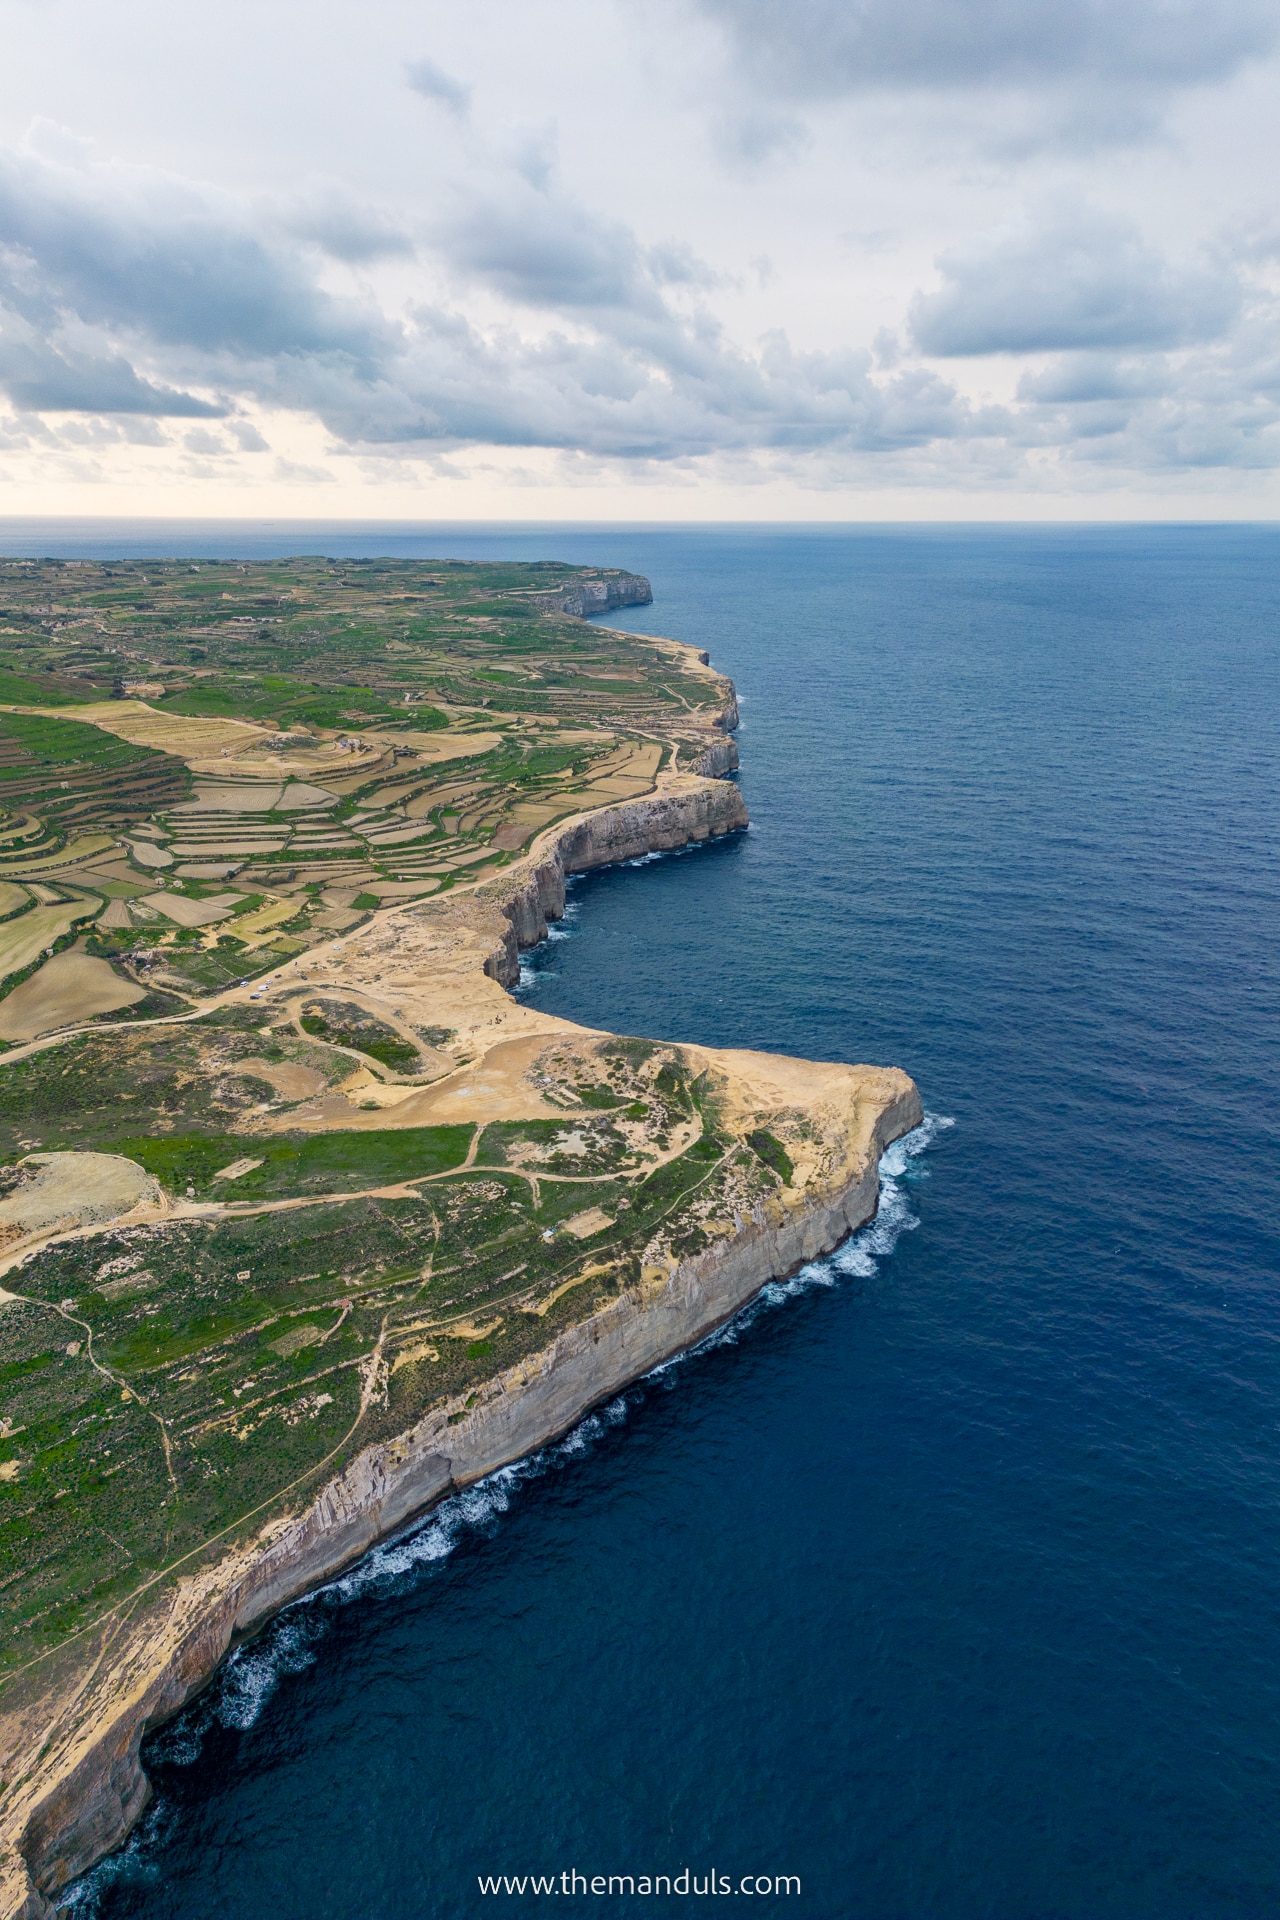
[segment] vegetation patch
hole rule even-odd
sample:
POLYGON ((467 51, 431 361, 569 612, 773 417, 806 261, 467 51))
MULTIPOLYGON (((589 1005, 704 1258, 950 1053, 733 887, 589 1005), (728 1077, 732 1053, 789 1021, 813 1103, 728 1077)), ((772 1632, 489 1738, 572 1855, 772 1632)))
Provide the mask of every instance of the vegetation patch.
POLYGON ((300 1024, 307 1033, 327 1042, 362 1052, 399 1073, 414 1073, 423 1065, 418 1048, 396 1030, 351 1002, 326 999, 306 1003, 300 1016, 300 1024))
POLYGON ((767 1130, 757 1129, 746 1135, 747 1142, 763 1163, 778 1175, 784 1185, 791 1185, 794 1175, 793 1163, 782 1142, 767 1130))
POLYGON ((218 1190, 213 1176, 239 1158, 258 1158, 259 1165, 235 1181, 234 1199, 391 1185, 447 1171, 465 1157, 475 1129, 466 1125, 290 1135, 266 1138, 255 1135, 137 1137, 121 1140, 116 1150, 136 1159, 171 1191, 181 1193, 191 1188, 199 1197, 218 1190))

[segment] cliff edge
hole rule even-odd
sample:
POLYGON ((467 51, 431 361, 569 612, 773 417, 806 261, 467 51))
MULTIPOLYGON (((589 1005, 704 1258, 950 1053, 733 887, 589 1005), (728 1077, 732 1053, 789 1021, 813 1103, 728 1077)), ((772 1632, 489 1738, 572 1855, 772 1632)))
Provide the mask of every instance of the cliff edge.
MULTIPOLYGON (((149 1795, 139 1744, 207 1681, 234 1641, 440 1500, 569 1430, 591 1407, 728 1320, 768 1282, 831 1250, 875 1212, 883 1150, 922 1120, 918 1090, 902 1071, 620 1038, 563 1021, 512 999, 520 957, 564 913, 567 876, 745 829, 742 794, 721 776, 736 766, 734 689, 690 649, 661 643, 706 676, 713 711, 639 794, 555 820, 498 876, 379 911, 327 946, 284 957, 267 979, 211 998, 195 1026, 160 1025, 155 1045, 184 1046, 175 1085, 243 1072, 292 1091, 246 1110, 238 1160, 190 1157, 190 1184, 134 1183, 117 1216, 65 1224, 0 1252, 0 1312, 29 1320, 37 1344, 55 1327, 61 1366, 95 1366, 123 1405, 157 1513, 181 1514, 199 1495, 212 1517, 193 1536, 166 1519, 149 1566, 82 1605, 83 1619, 11 1672, 0 1700, 0 1912, 14 1920, 44 1920, 50 1897, 125 1839, 149 1795), (263 1291, 259 1324, 230 1332, 193 1368, 194 1334, 180 1358, 135 1376, 116 1369, 162 1303, 194 1327, 212 1299, 236 1301, 284 1246, 301 1273, 288 1297, 263 1291), (320 1245, 334 1271, 302 1272, 320 1245), (290 1187, 269 1184, 288 1157, 290 1187)), ((634 604, 648 583, 602 575, 600 605, 634 604)), ((135 1064, 152 1042, 126 1035, 135 1064)))

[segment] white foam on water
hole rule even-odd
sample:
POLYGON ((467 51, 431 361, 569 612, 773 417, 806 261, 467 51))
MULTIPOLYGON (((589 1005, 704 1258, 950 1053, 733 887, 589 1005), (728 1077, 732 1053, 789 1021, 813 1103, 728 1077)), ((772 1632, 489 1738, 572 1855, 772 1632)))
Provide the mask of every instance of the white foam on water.
POLYGON ((690 840, 674 848, 651 850, 640 856, 625 860, 614 864, 635 868, 661 861, 671 860, 683 857, 702 849, 708 842, 690 840))
POLYGON ((522 1487, 584 1454, 610 1429, 626 1421, 629 1401, 625 1394, 586 1417, 563 1439, 496 1471, 474 1485, 445 1499, 430 1515, 399 1536, 371 1550, 355 1567, 296 1604, 296 1608, 345 1604, 369 1592, 391 1590, 405 1578, 448 1558, 469 1533, 491 1535, 522 1487))
POLYGON ((149 1756, 164 1764, 183 1766, 193 1764, 202 1750, 205 1735, 214 1721, 214 1713, 207 1703, 201 1702, 199 1706, 192 1707, 166 1726, 150 1743, 149 1756))
POLYGON ((282 1617, 263 1638, 233 1653, 225 1666, 213 1714, 223 1727, 244 1731, 253 1725, 284 1675, 303 1671, 315 1662, 314 1642, 320 1635, 307 1631, 309 1623, 291 1612, 282 1617))
POLYGON ((919 1219, 912 1211, 904 1181, 928 1178, 928 1168, 915 1165, 942 1132, 956 1125, 951 1117, 926 1114, 921 1125, 891 1145, 879 1162, 880 1192, 876 1215, 831 1254, 807 1264, 784 1280, 768 1282, 757 1295, 724 1325, 688 1351, 677 1355, 646 1376, 662 1384, 674 1384, 673 1373, 696 1355, 736 1342, 763 1314, 818 1287, 833 1287, 843 1279, 870 1279, 880 1272, 880 1262, 892 1254, 902 1234, 918 1227, 919 1219))
MULTIPOLYGON (((514 992, 518 995, 538 987, 546 975, 545 950, 550 944, 569 940, 577 936, 578 930, 573 924, 580 912, 581 903, 567 897, 561 920, 549 926, 542 940, 529 951, 529 958, 521 958, 517 984, 514 992), (544 959, 540 965, 537 956, 543 953, 544 959)), ((566 887, 572 885, 572 878, 566 882, 566 887)))
POLYGON ((284 1676, 301 1672, 316 1662, 316 1646, 329 1629, 328 1611, 374 1593, 391 1593, 449 1557, 468 1533, 491 1534, 522 1486, 586 1454, 607 1431, 626 1422, 629 1397, 624 1393, 580 1422, 564 1439, 498 1470, 475 1485, 453 1495, 405 1533, 372 1549, 355 1567, 285 1609, 256 1641, 232 1653, 208 1694, 150 1741, 148 1757, 166 1765, 189 1766, 199 1758, 206 1736, 214 1726, 242 1732, 251 1729, 284 1676))

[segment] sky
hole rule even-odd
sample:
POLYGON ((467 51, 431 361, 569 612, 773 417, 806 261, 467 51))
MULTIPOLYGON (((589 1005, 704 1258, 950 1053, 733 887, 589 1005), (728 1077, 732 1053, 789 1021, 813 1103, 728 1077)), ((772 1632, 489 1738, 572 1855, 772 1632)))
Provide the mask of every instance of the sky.
POLYGON ((1280 513, 1280 9, 1273 0, 721 0, 252 0, 0 1, 0 513, 615 520, 1276 518, 1280 513))

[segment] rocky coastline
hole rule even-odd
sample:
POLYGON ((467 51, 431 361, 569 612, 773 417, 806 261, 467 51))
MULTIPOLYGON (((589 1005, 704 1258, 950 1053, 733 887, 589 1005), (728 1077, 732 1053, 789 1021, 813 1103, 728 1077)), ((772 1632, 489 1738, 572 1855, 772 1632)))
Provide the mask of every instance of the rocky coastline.
POLYGON ((890 1143, 921 1122, 919 1094, 907 1076, 886 1070, 883 1102, 870 1125, 857 1174, 777 1219, 758 1218, 733 1239, 664 1272, 648 1271, 639 1286, 564 1333, 530 1363, 494 1379, 460 1419, 443 1407, 391 1443, 367 1448, 321 1490, 300 1516, 267 1529, 259 1539, 181 1584, 114 1654, 110 1649, 61 1756, 60 1778, 30 1811, 4 1912, 15 1920, 45 1920, 53 1911, 38 1889, 53 1893, 121 1843, 144 1809, 151 1791, 138 1754, 144 1734, 170 1717, 207 1683, 231 1646, 288 1603, 327 1579, 446 1497, 566 1433, 595 1405, 712 1332, 748 1303, 769 1282, 830 1251, 874 1214, 878 1197, 878 1159, 890 1143))
MULTIPOLYGON (((0 1840, 0 1913, 8 1920, 44 1920, 54 1912, 47 1899, 126 1839, 151 1791, 138 1754, 142 1739, 207 1683, 230 1647, 281 1609, 451 1494, 567 1432, 595 1405, 726 1322, 768 1282, 833 1249, 876 1211, 880 1155, 921 1120, 919 1094, 907 1075, 892 1069, 817 1068, 815 1073, 848 1077, 849 1143, 842 1164, 805 1192, 763 1202, 748 1221, 698 1254, 645 1268, 638 1282, 558 1334, 544 1350, 492 1379, 463 1406, 441 1405, 392 1441, 365 1446, 292 1514, 277 1512, 254 1538, 205 1555, 97 1630, 91 1658, 51 1656, 39 1692, 9 1708, 4 1749, 37 1756, 14 1793, 0 1840)), ((736 831, 748 824, 742 795, 719 775, 736 765, 736 749, 728 738, 710 743, 694 773, 669 775, 654 794, 594 811, 551 829, 519 868, 473 895, 475 917, 494 941, 482 966, 491 981, 509 989, 518 978, 520 950, 538 942, 564 910, 566 876, 736 831)), ((769 1070, 769 1055, 714 1055, 745 1072, 769 1070)), ((722 725, 732 723, 731 691, 722 725)))

